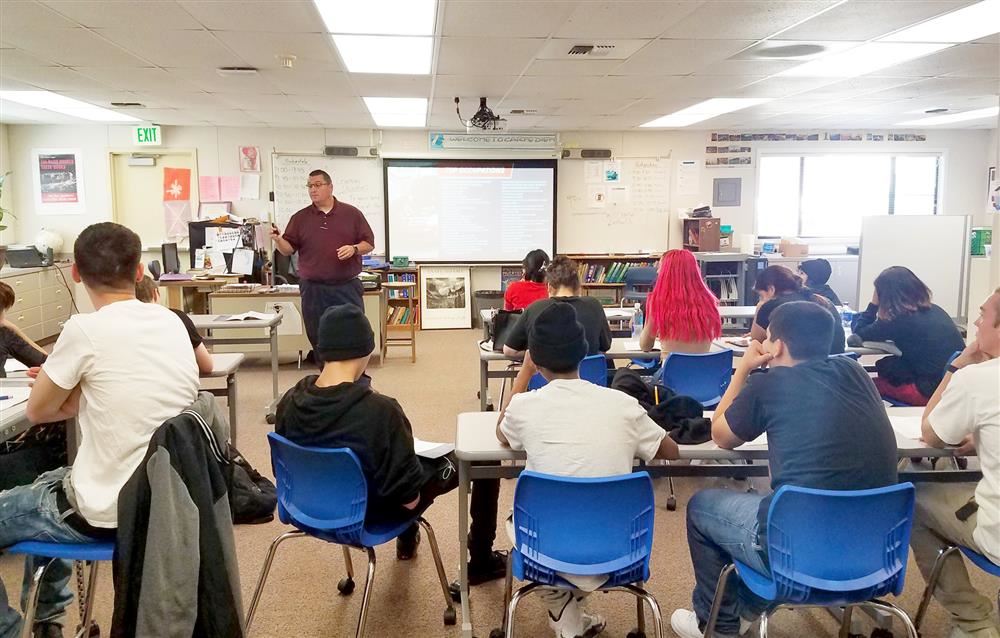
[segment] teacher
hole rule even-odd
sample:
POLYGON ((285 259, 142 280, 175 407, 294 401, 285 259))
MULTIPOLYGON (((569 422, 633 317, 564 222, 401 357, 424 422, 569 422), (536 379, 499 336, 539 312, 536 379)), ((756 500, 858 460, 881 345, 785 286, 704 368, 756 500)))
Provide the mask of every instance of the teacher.
POLYGON ((323 170, 313 170, 309 175, 307 186, 312 204, 295 213, 290 219, 283 234, 272 224, 271 237, 277 250, 288 257, 297 252, 299 256, 297 268, 299 275, 303 317, 308 338, 315 351, 319 318, 329 306, 352 304, 364 310, 363 287, 358 277, 362 269, 362 256, 374 250, 374 235, 369 225, 359 208, 334 198, 331 176, 323 170))

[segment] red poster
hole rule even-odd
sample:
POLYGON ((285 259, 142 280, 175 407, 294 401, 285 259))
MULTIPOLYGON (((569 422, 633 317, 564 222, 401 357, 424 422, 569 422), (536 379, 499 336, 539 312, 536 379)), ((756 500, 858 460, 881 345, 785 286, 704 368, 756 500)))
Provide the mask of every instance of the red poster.
POLYGON ((42 203, 75 203, 79 201, 76 160, 75 154, 38 154, 39 176, 42 203))
POLYGON ((190 189, 191 169, 185 168, 176 168, 164 167, 163 171, 164 175, 164 182, 163 201, 167 202, 172 201, 186 201, 190 200, 190 189))

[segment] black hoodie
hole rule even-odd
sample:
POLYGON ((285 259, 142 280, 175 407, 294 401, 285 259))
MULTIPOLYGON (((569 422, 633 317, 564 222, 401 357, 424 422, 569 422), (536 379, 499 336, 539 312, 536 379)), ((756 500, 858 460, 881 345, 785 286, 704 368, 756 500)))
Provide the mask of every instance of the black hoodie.
POLYGON ((275 432, 302 446, 330 448, 348 447, 357 455, 368 483, 369 499, 366 519, 371 522, 395 519, 402 505, 418 497, 426 478, 414 449, 411 425, 395 399, 377 393, 361 383, 342 383, 332 387, 316 387, 317 374, 303 378, 285 394, 277 407, 275 432))

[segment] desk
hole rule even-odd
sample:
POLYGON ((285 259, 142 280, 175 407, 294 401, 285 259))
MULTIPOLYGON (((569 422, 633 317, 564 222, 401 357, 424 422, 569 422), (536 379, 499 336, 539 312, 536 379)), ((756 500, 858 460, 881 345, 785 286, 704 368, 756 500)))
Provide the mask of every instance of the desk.
POLYGON ((236 374, 245 357, 244 353, 212 353, 213 367, 212 372, 200 375, 201 379, 212 378, 226 378, 226 388, 209 388, 204 390, 216 396, 226 396, 229 414, 230 436, 232 444, 236 447, 237 435, 237 385, 236 374))
POLYGON ((719 310, 720 316, 724 319, 750 319, 755 316, 757 308, 756 306, 732 306, 720 305, 719 310))
POLYGON ((157 285, 167 289, 167 307, 177 310, 185 311, 185 293, 190 292, 192 297, 191 302, 191 312, 202 314, 208 312, 208 294, 230 283, 238 281, 239 275, 226 277, 221 275, 212 279, 194 280, 179 280, 157 281, 157 285))
POLYGON ((266 417, 268 423, 273 423, 277 404, 279 399, 278 388, 278 355, 277 328, 282 320, 282 314, 273 314, 267 320, 255 319, 232 321, 219 320, 219 315, 190 315, 191 320, 199 331, 206 331, 204 339, 206 344, 269 344, 272 375, 272 402, 267 406, 266 417), (242 337, 213 337, 210 331, 214 329, 242 329, 251 330, 267 329, 267 335, 242 337))
MULTIPOLYGON (((480 362, 480 409, 485 412, 488 405, 488 385, 489 379, 501 379, 512 378, 517 375, 508 365, 502 370, 490 370, 490 362, 502 361, 508 363, 519 361, 508 357, 501 352, 495 352, 491 350, 485 350, 477 343, 480 362)), ((656 350, 645 352, 635 347, 637 339, 614 338, 611 348, 605 355, 608 359, 658 359, 661 355, 660 351, 656 350)))
MULTIPOLYGON (((32 427, 32 423, 27 419, 26 412, 27 400, 4 410, 0 414, 0 443, 13 439, 32 427)), ((26 376, 16 376, 0 379, 0 395, 6 387, 26 387, 32 380, 26 376)))
MULTIPOLYGON (((467 568, 469 517, 469 492, 471 480, 485 478, 514 478, 523 470, 524 453, 502 446, 495 437, 497 412, 480 412, 458 414, 455 444, 455 453, 459 462, 458 526, 460 566, 459 585, 461 594, 462 638, 473 638, 473 629, 469 593, 467 568), (505 465, 471 465, 478 461, 511 461, 515 463, 505 465)), ((672 465, 656 462, 649 465, 640 464, 636 469, 647 471, 652 477, 681 476, 768 476, 767 464, 747 465, 672 465)), ((710 441, 702 444, 679 446, 681 459, 694 460, 727 460, 741 462, 767 459, 767 446, 747 444, 736 450, 723 450, 710 441)), ((954 450, 931 448, 922 442, 905 438, 896 433, 897 454, 900 459, 912 457, 954 457, 954 450)), ((982 473, 975 471, 956 472, 943 471, 939 472, 900 472, 900 480, 979 480, 982 473)), ((924 408, 888 408, 889 417, 920 415, 924 408)))
MULTIPOLYGON (((625 322, 630 321, 634 313, 634 307, 605 307, 604 312, 609 322, 625 322)), ((493 309, 481 309, 479 312, 484 331, 483 339, 489 339, 493 320, 496 311, 493 309)))
MULTIPOLYGON (((890 342, 864 342, 862 346, 847 346, 844 352, 851 353, 855 353, 863 357, 869 356, 882 357, 880 356, 894 355, 899 356, 900 352, 896 346, 890 342)), ((720 348, 733 350, 735 357, 742 357, 747 348, 727 342, 728 338, 724 338, 713 340, 713 346, 720 348)))

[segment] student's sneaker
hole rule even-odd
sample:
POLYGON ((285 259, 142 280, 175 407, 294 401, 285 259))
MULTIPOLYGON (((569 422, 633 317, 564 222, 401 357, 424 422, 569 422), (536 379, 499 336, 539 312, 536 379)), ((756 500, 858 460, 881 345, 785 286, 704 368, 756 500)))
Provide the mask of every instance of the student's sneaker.
POLYGON ((418 546, 421 538, 419 527, 416 527, 415 532, 409 538, 406 532, 396 539, 396 554, 397 560, 404 561, 410 560, 416 555, 418 546))
POLYGON ((56 623, 40 622, 34 625, 32 634, 33 638, 63 638, 64 636, 62 626, 56 623))
POLYGON ((484 558, 470 560, 468 564, 468 578, 470 586, 475 586, 495 580, 505 578, 506 574, 507 554, 508 553, 494 550, 484 558))
POLYGON ((549 616, 549 623, 555 634, 555 638, 591 638, 600 635, 606 627, 606 619, 598 614, 592 614, 582 611, 577 618, 571 618, 569 614, 565 614, 558 622, 549 616))
MULTIPOLYGON (((682 609, 676 609, 672 615, 670 621, 673 631, 681 638, 703 638, 704 634, 700 627, 696 613, 690 610, 682 609)), ((732 634, 723 634, 717 631, 715 633, 715 638, 735 638, 746 635, 750 630, 753 623, 741 617, 739 633, 734 635, 732 634)))

